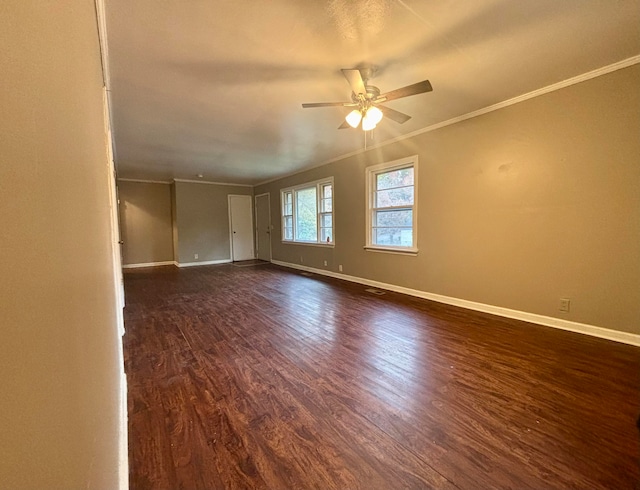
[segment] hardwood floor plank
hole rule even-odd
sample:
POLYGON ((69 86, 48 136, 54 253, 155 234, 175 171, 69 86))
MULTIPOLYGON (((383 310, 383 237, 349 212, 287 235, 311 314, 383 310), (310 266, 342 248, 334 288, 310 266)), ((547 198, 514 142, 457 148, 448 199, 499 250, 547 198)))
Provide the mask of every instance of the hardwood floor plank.
POLYGON ((181 270, 174 268, 126 272, 125 361, 129 387, 131 488, 387 489, 392 488, 551 488, 633 488, 640 480, 640 443, 635 423, 640 405, 640 349, 633 347, 388 292, 382 296, 369 295, 361 285, 313 276, 307 277, 267 263, 258 267, 213 266, 181 270))
POLYGON ((161 407, 148 410, 142 410, 135 412, 130 412, 128 421, 130 446, 129 447, 129 457, 132 468, 130 475, 130 488, 138 490, 144 490, 166 488, 176 488, 178 482, 171 454, 169 438, 164 425, 164 413, 161 407))

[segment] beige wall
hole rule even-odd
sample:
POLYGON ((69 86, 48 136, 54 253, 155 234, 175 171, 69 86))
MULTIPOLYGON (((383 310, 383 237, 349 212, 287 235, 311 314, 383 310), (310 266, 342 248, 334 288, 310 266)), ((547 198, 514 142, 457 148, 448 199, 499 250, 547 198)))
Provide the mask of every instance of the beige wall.
POLYGON ((322 269, 324 259, 333 272, 342 263, 347 274, 452 297, 639 334, 640 330, 640 67, 636 65, 493 112, 255 188, 255 194, 270 192, 273 225, 273 259, 306 265, 322 269), (419 154, 419 254, 415 257, 365 251, 365 167, 415 154, 419 154), (335 249, 280 243, 279 190, 284 187, 327 177, 335 177, 335 249), (559 298, 571 298, 571 313, 558 312, 559 298))
POLYGON ((173 261, 172 213, 171 204, 171 185, 165 184, 118 181, 120 205, 120 218, 121 234, 123 242, 123 263, 127 265, 173 261))
POLYGON ((175 182, 176 206, 175 210, 176 216, 178 251, 178 263, 187 263, 223 260, 230 260, 228 195, 232 194, 243 195, 253 195, 252 187, 197 183, 175 182), (198 259, 194 258, 197 253, 198 259))
POLYGON ((0 240, 2 279, 0 283, 0 374, 2 389, 0 400, 0 489, 118 489, 118 437, 120 426, 120 338, 118 334, 111 248, 108 174, 103 121, 101 68, 94 2, 90 0, 63 0, 53 3, 4 0, 0 9, 0 80, 0 214, 2 221, 0 240))

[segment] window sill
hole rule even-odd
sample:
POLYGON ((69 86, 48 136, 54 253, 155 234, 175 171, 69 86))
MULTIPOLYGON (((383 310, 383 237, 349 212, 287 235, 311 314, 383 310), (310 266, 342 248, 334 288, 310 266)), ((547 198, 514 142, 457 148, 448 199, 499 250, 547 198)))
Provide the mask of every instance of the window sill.
POLYGON ((291 241, 287 240, 281 240, 281 243, 289 245, 294 245, 313 246, 327 248, 334 248, 335 244, 333 242, 331 243, 309 242, 291 241))
POLYGON ((366 251, 373 252, 377 252, 395 254, 415 256, 419 255, 418 254, 418 248, 398 248, 375 246, 365 246, 363 247, 366 251))

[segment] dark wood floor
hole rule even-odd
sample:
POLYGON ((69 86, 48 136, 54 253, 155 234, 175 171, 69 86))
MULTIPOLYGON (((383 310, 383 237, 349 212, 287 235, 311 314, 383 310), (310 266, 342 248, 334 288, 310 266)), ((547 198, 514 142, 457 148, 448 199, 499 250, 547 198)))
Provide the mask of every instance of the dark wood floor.
POLYGON ((640 439, 635 423, 640 407, 640 349, 630 346, 443 305, 393 293, 375 297, 363 286, 315 276, 309 277, 276 266, 240 267, 225 265, 186 269, 166 268, 128 272, 125 277, 126 295, 125 359, 129 390, 130 481, 132 489, 265 488, 277 489, 528 488, 633 489, 640 477, 639 462, 640 439))

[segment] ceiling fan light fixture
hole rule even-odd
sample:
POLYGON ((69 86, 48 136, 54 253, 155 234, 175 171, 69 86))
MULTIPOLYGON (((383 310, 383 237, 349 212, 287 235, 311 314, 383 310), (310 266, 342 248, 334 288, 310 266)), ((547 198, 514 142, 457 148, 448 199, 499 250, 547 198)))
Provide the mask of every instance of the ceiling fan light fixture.
POLYGON ((357 128, 362 118, 362 114, 361 113, 358 109, 355 109, 349 113, 346 117, 345 119, 348 124, 353 128, 357 128))
POLYGON ((374 106, 368 109, 365 116, 366 119, 372 120, 374 127, 382 120, 383 116, 383 115, 382 111, 378 108, 374 106))
POLYGON ((368 80, 375 70, 375 67, 359 69, 342 69, 343 74, 351 89, 351 101, 334 102, 303 103, 302 108, 333 107, 357 107, 345 117, 345 121, 337 129, 343 129, 348 127, 357 128, 360 124, 364 131, 369 131, 375 128, 384 116, 400 124, 407 122, 411 116, 385 106, 376 107, 377 104, 415 95, 431 92, 433 88, 429 80, 425 80, 381 94, 379 89, 372 85, 367 85, 368 80))
POLYGON ((371 130, 375 128, 377 124, 373 118, 368 117, 368 114, 365 114, 364 118, 362 120, 362 127, 363 131, 367 131, 371 130))
POLYGON ((372 106, 367 109, 362 120, 362 130, 367 131, 374 129, 381 120, 383 116, 382 112, 378 107, 372 106))

